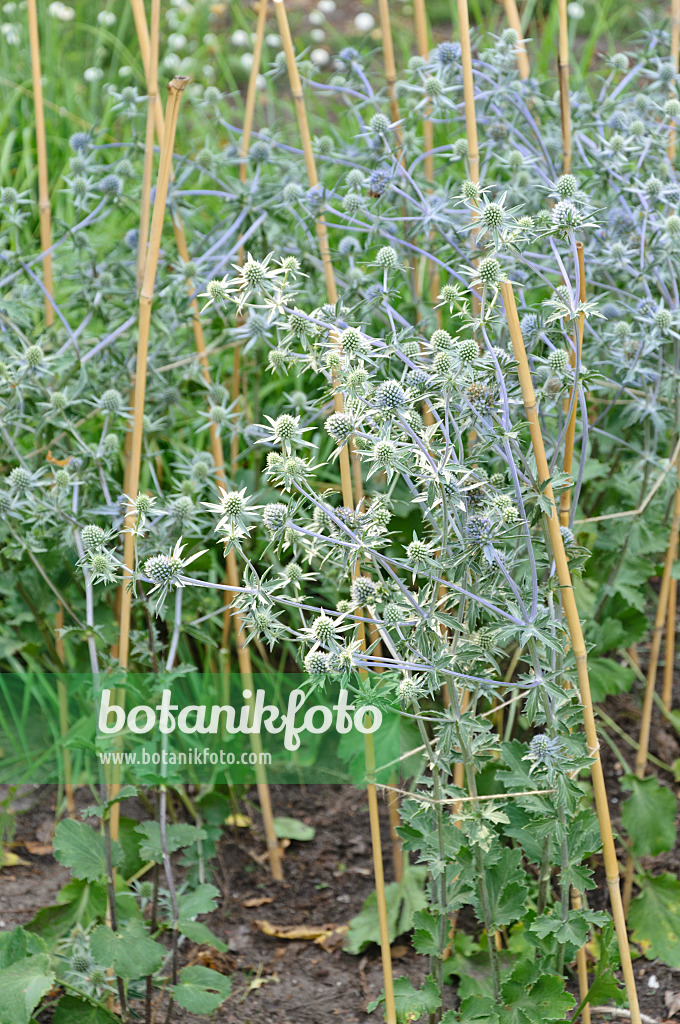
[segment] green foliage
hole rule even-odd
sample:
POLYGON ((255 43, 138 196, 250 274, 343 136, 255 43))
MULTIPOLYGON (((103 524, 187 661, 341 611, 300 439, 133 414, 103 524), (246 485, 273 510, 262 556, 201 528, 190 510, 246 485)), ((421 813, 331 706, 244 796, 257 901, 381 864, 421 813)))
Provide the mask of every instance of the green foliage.
POLYGON ((135 979, 154 974, 161 966, 165 952, 164 947, 150 938, 143 924, 139 921, 132 921, 116 932, 106 925, 100 925, 93 931, 90 944, 93 955, 104 967, 112 967, 118 976, 127 980, 135 979))
POLYGON ((646 874, 636 879, 641 891, 631 902, 628 919, 633 941, 641 947, 644 956, 651 960, 658 958, 664 963, 673 968, 680 969, 680 883, 674 875, 667 872, 655 877, 646 874))
POLYGON ((176 1004, 189 1012, 201 1014, 211 1014, 229 997, 231 990, 231 983, 230 979, 211 969, 198 965, 183 967, 179 977, 179 983, 172 990, 176 1004))
MULTIPOLYGON (((392 943, 398 936, 412 930, 417 913, 423 910, 428 903, 424 890, 427 873, 425 867, 410 867, 404 870, 401 882, 388 883, 385 888, 389 938, 392 943)), ((347 953, 357 954, 364 950, 370 943, 379 943, 380 939, 376 895, 374 891, 366 899, 359 914, 351 920, 343 947, 347 953)))
POLYGON ((637 858, 645 856, 656 856, 663 852, 671 850, 675 844, 677 832, 675 822, 677 802, 672 792, 652 776, 642 780, 628 774, 621 781, 622 789, 630 791, 630 796, 622 803, 621 814, 622 824, 628 835, 633 855, 637 858))
MULTIPOLYGON (((71 869, 73 876, 78 879, 94 882, 104 877, 107 872, 105 837, 86 824, 69 819, 64 819, 57 824, 54 840, 54 853, 57 860, 71 869)), ((112 866, 116 866, 122 862, 122 852, 117 844, 111 843, 112 866)))

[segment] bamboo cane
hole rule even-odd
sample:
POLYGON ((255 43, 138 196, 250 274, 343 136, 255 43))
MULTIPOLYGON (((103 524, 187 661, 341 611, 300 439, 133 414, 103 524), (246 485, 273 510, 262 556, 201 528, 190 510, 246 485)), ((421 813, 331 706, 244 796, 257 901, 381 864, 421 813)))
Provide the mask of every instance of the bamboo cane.
MULTIPOLYGON (((140 477, 148 346, 152 304, 162 234, 177 122, 182 93, 189 80, 186 76, 177 76, 168 84, 168 102, 157 178, 156 191, 146 263, 139 301, 137 353, 134 378, 133 421, 127 479, 128 495, 131 501, 137 496, 140 477)), ((120 596, 118 659, 123 670, 128 669, 131 618, 132 588, 124 583, 120 596)), ((123 525, 124 537, 123 563, 130 583, 134 569, 135 542, 132 530, 135 520, 135 510, 128 505, 123 525)), ((110 827, 112 838, 117 839, 119 823, 119 806, 116 802, 111 809, 110 827)), ((117 790, 118 781, 114 780, 111 790, 114 794, 117 790)))
POLYGON ((158 97, 158 74, 160 15, 160 0, 152 0, 151 5, 149 58, 146 68, 147 102, 144 157, 141 192, 140 220, 137 256, 137 289, 141 288, 143 279, 146 259, 150 213, 150 201, 154 154, 154 124, 156 113, 156 101, 158 97))
POLYGON ((523 41, 523 34, 518 10, 516 0, 504 0, 506 16, 509 26, 514 29, 518 36, 517 63, 520 77, 527 80, 530 76, 530 66, 525 45, 523 41))
MULTIPOLYGON (((260 70, 263 44, 268 8, 268 0, 260 0, 259 5, 253 56, 247 89, 241 138, 239 176, 241 182, 245 183, 247 179, 247 159, 250 148, 257 91, 257 82, 260 70)), ((234 352, 230 397, 233 402, 237 401, 241 393, 241 349, 236 345, 234 352)), ((233 473, 238 453, 238 436, 234 433, 231 440, 231 464, 233 473)), ((239 262, 243 262, 244 254, 241 248, 239 255, 239 262)))
MULTIPOLYGON (((427 59, 429 54, 429 44, 425 0, 414 0, 414 15, 417 45, 419 54, 423 59, 427 59)), ((434 144, 434 135, 433 124, 429 117, 430 106, 428 103, 422 123, 423 127, 424 146, 425 152, 424 165, 425 177, 430 184, 434 182, 434 156, 432 152, 434 144)))
MULTIPOLYGON (((587 995, 590 987, 589 983, 586 950, 585 943, 578 951, 576 957, 580 1001, 583 1002, 587 995)), ((578 912, 582 907, 582 895, 576 890, 572 888, 571 903, 572 909, 578 912)), ((589 1003, 585 1003, 581 1011, 581 1016, 582 1024, 591 1024, 591 1011, 589 1003)))
POLYGON ((525 347, 522 337, 512 284, 504 281, 500 287, 514 352, 537 470, 539 484, 551 507, 551 513, 546 518, 562 599, 562 603, 575 657, 587 746, 592 759, 591 774, 602 843, 605 869, 613 917, 617 935, 622 970, 633 1024, 641 1024, 635 981, 631 960, 620 888, 619 869, 611 826, 609 809, 590 690, 586 650, 567 559, 541 431, 535 395, 525 347))
MULTIPOLYGON (((282 880, 281 856, 275 831, 269 791, 263 766, 257 765, 256 772, 258 795, 266 839, 270 869, 274 880, 282 880)), ((130 0, 143 64, 147 75, 151 59, 151 47, 143 0, 130 0)), ((193 335, 202 377, 208 386, 211 382, 211 378, 203 330, 198 303, 194 297, 191 301, 193 335)), ((211 423, 209 429, 210 445, 216 472, 216 485, 226 487, 226 478, 223 445, 217 425, 211 423)), ((250 653, 244 642, 241 629, 241 620, 232 613, 236 633, 239 664, 243 675, 252 676, 250 653)), ((175 213, 172 219, 175 240, 179 257, 186 264, 190 259, 185 230, 179 214, 175 213)), ((156 132, 160 140, 164 134, 164 116, 159 97, 154 106, 156 132)), ((229 555, 227 559, 227 573, 230 586, 239 586, 239 578, 234 555, 234 566, 230 568, 229 555)), ((187 291, 191 296, 194 290, 193 283, 190 279, 187 283, 187 291)), ((254 109, 254 84, 252 105, 254 109)))
MULTIPOLYGON (((570 477, 572 470, 576 420, 575 383, 569 395, 564 401, 564 413, 571 411, 566 433, 563 466, 564 473, 570 477)), ((585 944, 577 951, 577 970, 581 1000, 585 999, 589 986, 585 944)), ((582 241, 576 243, 579 280, 579 302, 585 302, 586 296, 584 249, 582 241)), ((560 524, 568 528, 571 515, 571 487, 567 487, 561 496, 560 509, 560 524)), ((578 317, 577 326, 574 339, 580 361, 582 353, 585 313, 581 312, 578 317)), ((572 889, 572 908, 579 910, 582 905, 582 896, 578 890, 572 889)), ((583 1024, 590 1024, 590 1007, 586 1003, 581 1013, 583 1024)), ((576 350, 570 354, 570 364, 573 369, 576 365, 576 350)))
POLYGON ((479 154, 472 63, 468 7, 467 0, 457 0, 461 54, 466 130, 468 146, 468 159, 470 179, 475 182, 479 182, 479 154))
POLYGON ((569 66, 569 45, 567 7, 567 0, 558 0, 559 30, 558 53, 558 76, 559 80, 562 133, 563 173, 569 173, 571 166, 571 120, 569 86, 570 71, 569 66))
MULTIPOLYGON (((396 1014, 385 890, 377 792, 375 784, 367 783, 367 789, 377 907, 378 911, 382 967, 385 992, 385 1015, 387 1024, 396 1024, 396 1014)), ((309 185, 313 189, 319 184, 301 82, 296 62, 293 43, 285 7, 284 0, 274 0, 278 26, 286 59, 290 86, 295 105, 299 133, 304 155, 309 185)), ((329 301, 333 303, 337 302, 337 290, 329 248, 326 224, 322 213, 315 222, 329 301)), ((353 508, 356 495, 353 490, 348 446, 344 445, 339 457, 343 498, 346 505, 353 508)), ((372 736, 368 733, 365 738, 366 766, 369 777, 374 771, 375 763, 372 736)), ((342 413, 344 407, 343 396, 336 389, 335 410, 342 413)))
POLYGON ((671 711, 672 703, 672 695, 674 676, 675 645, 678 580, 672 580, 669 595, 666 634, 666 654, 664 668, 664 677, 662 693, 662 700, 665 708, 671 711))
MULTIPOLYGON (((43 256, 43 271, 45 323, 48 328, 54 323, 52 254, 48 251, 52 245, 51 226, 51 211, 43 96, 37 9, 36 0, 28 0, 27 5, 30 50, 33 85, 38 183, 40 237, 43 256)), ((64 748, 62 752, 64 771, 66 804, 68 813, 72 815, 75 809, 70 750, 64 748)), ((63 739, 68 730, 68 693, 64 680, 58 679, 57 686, 60 732, 63 739)), ((60 603, 55 618, 55 643, 57 655, 65 668, 65 654, 63 641, 60 632, 64 624, 63 608, 60 603)))
MULTIPOLYGON (((680 65, 680 0, 671 0, 671 61, 677 75, 680 65)), ((671 129, 667 154, 670 161, 674 163, 676 154, 677 134, 677 127, 674 125, 671 129)))
POLYGON ((378 0, 379 17, 381 30, 384 68, 390 106, 391 119, 395 126, 395 135, 398 145, 402 145, 402 135, 400 123, 400 110, 395 88, 396 78, 396 72, 390 14, 388 0, 378 0))
POLYGON ((48 251, 51 246, 51 215, 45 125, 40 56, 37 7, 36 0, 27 0, 28 26, 34 100, 36 147, 38 170, 39 215, 41 246, 41 251, 46 254, 43 258, 43 280, 45 291, 45 322, 48 327, 54 323, 54 310, 52 305, 53 287, 52 256, 48 251))
MULTIPOLYGON (((642 779, 646 772, 654 697, 661 644, 667 617, 672 580, 672 571, 677 558, 680 523, 680 460, 678 460, 678 472, 670 534, 664 565, 650 649, 638 744, 636 755, 635 770, 637 778, 642 779)), ((626 864, 623 895, 626 912, 630 903, 633 882, 634 866, 632 858, 629 854, 626 864)))
MULTIPOLYGON (((574 394, 576 385, 572 385, 569 397, 565 398, 563 407, 566 413, 572 407, 565 437, 563 468, 566 477, 571 475, 573 459, 575 435, 577 405, 574 394)), ((576 242, 579 277, 579 302, 586 302, 586 293, 584 255, 583 242, 576 242)), ((571 485, 562 492, 560 504, 560 524, 568 528, 571 514, 571 485)), ((578 318, 575 344, 578 348, 578 357, 580 362, 582 351, 585 314, 580 312, 578 318)), ((570 352, 570 364, 573 369, 576 365, 576 352, 570 352)))

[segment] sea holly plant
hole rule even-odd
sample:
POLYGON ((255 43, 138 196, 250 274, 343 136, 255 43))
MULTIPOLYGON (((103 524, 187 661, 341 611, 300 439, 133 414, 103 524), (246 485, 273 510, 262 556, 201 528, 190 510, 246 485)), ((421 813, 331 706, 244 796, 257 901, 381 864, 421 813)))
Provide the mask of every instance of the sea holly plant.
POLYGON ((154 881, 138 881, 141 871, 164 860, 163 846, 170 851, 189 848, 201 839, 201 830, 184 824, 169 825, 164 836, 153 820, 137 826, 128 819, 125 848, 107 839, 87 822, 65 819, 56 826, 55 857, 71 870, 71 880, 60 892, 56 906, 42 909, 31 923, 0 935, 0 976, 7 999, 3 1018, 10 1024, 28 1024, 41 1009, 53 1008, 56 1019, 86 1019, 101 1024, 120 1019, 110 1011, 114 997, 123 1013, 139 999, 148 1011, 159 990, 167 990, 170 1001, 190 1012, 207 1015, 219 1007, 230 994, 230 979, 208 967, 185 967, 177 974, 175 944, 169 949, 159 940, 165 932, 176 933, 180 943, 190 941, 224 950, 226 945, 196 918, 213 910, 218 890, 208 883, 172 894, 158 883, 158 872, 154 871, 154 881), (136 879, 129 884, 122 873, 132 869, 136 879), (107 892, 115 885, 115 900, 107 900, 107 892), (111 867, 119 868, 115 884, 111 867))

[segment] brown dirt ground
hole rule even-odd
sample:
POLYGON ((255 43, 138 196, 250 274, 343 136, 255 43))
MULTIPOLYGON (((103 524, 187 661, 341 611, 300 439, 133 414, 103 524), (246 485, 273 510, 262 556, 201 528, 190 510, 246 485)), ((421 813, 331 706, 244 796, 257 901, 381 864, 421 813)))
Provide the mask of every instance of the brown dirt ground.
MULTIPOLYGON (((208 954, 205 947, 188 946, 182 950, 182 962, 204 962, 233 976, 233 995, 214 1017, 218 1024, 319 1024, 320 1020, 349 1024, 375 1024, 379 1014, 368 1015, 364 1007, 380 993, 382 985, 379 952, 376 946, 357 958, 344 953, 337 942, 326 948, 307 941, 282 940, 264 935, 255 922, 264 918, 276 926, 345 924, 357 913, 373 887, 367 804, 365 793, 344 786, 311 786, 304 790, 283 785, 272 789, 274 813, 297 818, 317 828, 313 841, 289 844, 284 857, 284 883, 273 883, 262 860, 263 842, 257 823, 253 832, 225 832, 220 846, 214 881, 221 891, 220 907, 206 922, 229 946, 228 954, 208 954), (245 904, 263 898, 272 900, 257 907, 245 904)), ((56 788, 32 789, 15 801, 18 813, 15 851, 30 864, 2 870, 0 894, 0 929, 29 922, 39 908, 53 902, 69 874, 48 852, 56 807, 56 788), (44 844, 45 852, 31 853, 24 843, 44 844)), ((680 993, 680 972, 639 958, 635 963, 642 1012, 658 1022, 666 1020, 666 993, 680 993)), ((631 694, 608 699, 604 708, 629 734, 636 735, 641 693, 638 685, 631 694)), ((650 750, 668 765, 680 756, 679 739, 659 714, 655 712, 650 750)), ((405 936, 393 946, 394 972, 420 982, 427 967, 411 950, 405 936)), ((625 795, 618 786, 623 769, 605 742, 602 749, 615 827, 620 804, 625 795)), ((680 842, 673 851, 655 859, 652 869, 680 874, 680 842)), ((387 881, 392 878, 386 808, 382 805, 382 827, 387 881)), ((123 805, 123 814, 142 819, 147 815, 134 801, 123 805)), ((678 787, 670 773, 659 771, 659 777, 677 793, 678 787)), ((175 1012, 173 1019, 193 1024, 192 1016, 175 1012)), ((78 805, 91 803, 89 792, 78 793, 78 805)), ((591 900, 593 906, 603 905, 602 889, 591 900)), ((617 738, 625 757, 635 753, 617 738)), ((676 707, 680 701, 680 677, 676 685, 676 707)), ((252 816, 257 822, 257 807, 253 796, 252 816)))

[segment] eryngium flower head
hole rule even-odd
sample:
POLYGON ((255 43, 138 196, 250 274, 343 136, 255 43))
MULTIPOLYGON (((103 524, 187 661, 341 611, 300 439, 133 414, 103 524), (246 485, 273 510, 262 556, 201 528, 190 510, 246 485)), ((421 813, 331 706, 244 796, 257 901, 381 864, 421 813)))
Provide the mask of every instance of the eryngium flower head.
POLYGON ((405 405, 406 401, 406 397, 403 388, 399 382, 393 380, 389 380, 382 383, 377 390, 375 398, 376 404, 379 408, 388 409, 396 409, 405 405))

